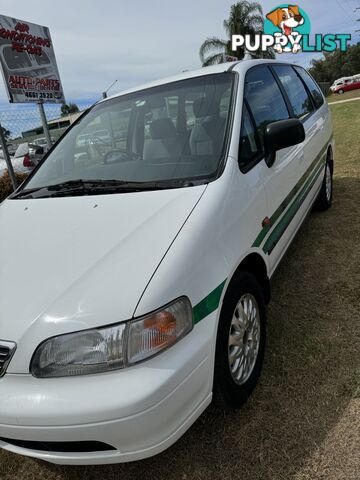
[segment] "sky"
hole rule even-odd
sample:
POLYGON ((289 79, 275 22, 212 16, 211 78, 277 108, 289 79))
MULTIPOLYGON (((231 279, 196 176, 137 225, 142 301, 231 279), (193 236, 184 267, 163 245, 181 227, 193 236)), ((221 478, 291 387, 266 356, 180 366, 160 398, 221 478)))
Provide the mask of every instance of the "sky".
MULTIPOLYGON (((66 100, 85 104, 97 100, 113 81, 118 80, 110 94, 188 69, 200 68, 199 47, 208 36, 224 36, 222 22, 228 15, 230 7, 236 0, 183 0, 179 1, 165 0, 64 0, 57 2, 46 0, 0 0, 0 13, 27 21, 48 26, 52 37, 66 100)), ((360 19, 360 8, 355 15, 353 10, 360 5, 360 0, 303 0, 294 2, 307 12, 311 19, 313 33, 353 33, 353 42, 360 41, 360 32, 354 33, 356 29, 360 29, 360 22, 356 22, 356 17, 360 19)), ((295 61, 304 66, 308 66, 313 54, 304 53, 296 55, 283 55, 282 59, 295 61)), ((260 3, 265 14, 281 3, 277 0, 267 0, 260 3)), ((7 97, 0 77, 0 105, 7 105, 7 97)))

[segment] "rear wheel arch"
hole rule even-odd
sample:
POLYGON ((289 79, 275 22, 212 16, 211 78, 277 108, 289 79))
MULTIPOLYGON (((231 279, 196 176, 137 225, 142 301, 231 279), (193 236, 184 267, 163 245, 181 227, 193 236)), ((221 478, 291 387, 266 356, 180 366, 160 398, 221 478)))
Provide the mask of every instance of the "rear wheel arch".
POLYGON ((329 162, 331 170, 332 175, 333 174, 334 166, 334 154, 333 149, 331 145, 329 145, 327 152, 327 161, 329 162))

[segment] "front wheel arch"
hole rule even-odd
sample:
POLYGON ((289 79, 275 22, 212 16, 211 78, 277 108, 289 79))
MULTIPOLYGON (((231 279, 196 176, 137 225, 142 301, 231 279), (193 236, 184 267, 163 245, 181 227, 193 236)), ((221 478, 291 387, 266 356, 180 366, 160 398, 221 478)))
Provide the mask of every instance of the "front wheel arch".
MULTIPOLYGON (((233 277, 227 289, 222 306, 217 330, 215 356, 213 387, 213 401, 216 406, 225 411, 230 411, 239 408, 249 397, 256 385, 261 372, 265 350, 266 338, 266 307, 260 284, 254 275, 244 270, 240 270, 237 275, 233 277), (239 384, 234 380, 232 367, 230 363, 230 346, 229 339, 232 334, 230 330, 234 313, 234 308, 241 298, 250 295, 255 300, 259 323, 259 329, 258 348, 255 362, 251 368, 250 375, 239 384)), ((245 332, 245 336, 240 335, 240 342, 239 346, 242 350, 248 347, 248 340, 245 332)), ((249 324, 249 318, 245 330, 247 329, 249 324)), ((246 366, 246 362, 241 364, 246 366)))
POLYGON ((247 255, 240 263, 233 274, 227 288, 228 289, 232 283, 236 281, 240 273, 244 271, 254 275, 260 285, 262 289, 265 302, 267 305, 270 301, 271 296, 270 283, 267 271, 267 266, 264 259, 262 258, 260 254, 254 252, 247 255))

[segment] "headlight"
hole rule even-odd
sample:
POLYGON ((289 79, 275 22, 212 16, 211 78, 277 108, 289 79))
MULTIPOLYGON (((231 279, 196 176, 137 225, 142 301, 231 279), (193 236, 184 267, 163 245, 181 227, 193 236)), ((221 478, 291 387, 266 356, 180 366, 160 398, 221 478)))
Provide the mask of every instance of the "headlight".
POLYGON ((130 365, 146 359, 156 354, 170 346, 190 332, 193 326, 193 318, 191 305, 188 298, 182 297, 165 308, 150 315, 128 323, 127 361, 130 365))
POLYGON ((181 297, 160 310, 141 318, 106 327, 57 336, 49 339, 42 343, 36 350, 31 363, 30 369, 33 376, 41 378, 70 376, 99 373, 117 369, 140 362, 153 356, 168 348, 189 333, 193 326, 193 317, 190 301, 185 297, 181 297))

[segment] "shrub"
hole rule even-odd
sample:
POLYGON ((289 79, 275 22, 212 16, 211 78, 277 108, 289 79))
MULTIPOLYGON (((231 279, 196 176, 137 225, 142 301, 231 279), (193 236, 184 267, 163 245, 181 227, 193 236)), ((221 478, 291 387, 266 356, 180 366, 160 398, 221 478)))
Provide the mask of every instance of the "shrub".
MULTIPOLYGON (((13 188, 10 177, 7 171, 1 176, 0 177, 0 203, 4 200, 13 192, 13 188)), ((27 175, 26 173, 15 173, 18 184, 19 185, 26 179, 27 175)))

